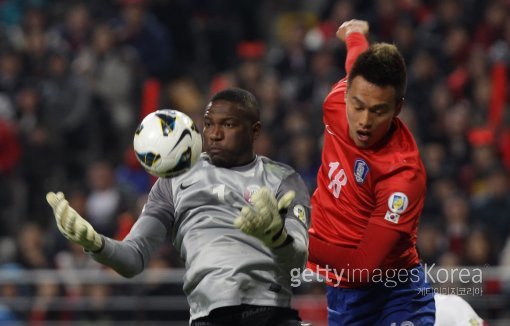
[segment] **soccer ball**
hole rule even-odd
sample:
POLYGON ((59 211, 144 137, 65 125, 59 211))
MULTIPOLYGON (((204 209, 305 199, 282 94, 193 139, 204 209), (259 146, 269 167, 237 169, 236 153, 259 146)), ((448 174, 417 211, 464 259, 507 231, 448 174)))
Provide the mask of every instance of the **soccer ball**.
POLYGON ((135 153, 138 160, 147 172, 157 177, 167 178, 174 177, 183 173, 190 169, 196 162, 202 150, 202 138, 192 119, 188 116, 180 111, 167 109, 162 109, 150 113, 140 123, 135 132, 133 144, 135 153))

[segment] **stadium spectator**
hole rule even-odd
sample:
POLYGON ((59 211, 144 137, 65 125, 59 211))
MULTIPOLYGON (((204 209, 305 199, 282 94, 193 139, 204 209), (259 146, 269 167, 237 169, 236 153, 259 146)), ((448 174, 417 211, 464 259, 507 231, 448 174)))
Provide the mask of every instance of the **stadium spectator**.
POLYGON ((150 76, 164 77, 171 66, 175 51, 171 35, 168 30, 148 9, 148 0, 121 0, 120 16, 115 24, 114 29, 121 44, 131 46, 137 53, 143 70, 150 76))
POLYGON ((136 60, 134 50, 126 46, 118 46, 113 28, 107 24, 96 24, 93 29, 91 41, 78 52, 72 64, 72 69, 74 73, 85 78, 89 86, 111 118, 118 138, 123 142, 119 144, 123 148, 131 141, 132 132, 136 125, 138 112, 135 107, 136 103, 136 97, 133 92, 135 88, 136 76, 135 72, 136 60))
POLYGON ((20 141, 13 124, 5 120, 0 117, 0 221, 8 230, 0 232, 0 235, 5 236, 9 236, 11 231, 16 231, 16 227, 10 225, 9 220, 12 216, 10 214, 10 209, 17 205, 12 191, 15 180, 12 174, 16 165, 18 164, 21 156, 21 152, 20 141))
POLYGON ((64 21, 56 28, 54 32, 58 38, 59 48, 63 49, 68 52, 73 54, 73 56, 89 44, 92 32, 93 26, 91 8, 83 3, 75 3, 66 10, 64 21))
POLYGON ((48 216, 47 206, 43 199, 40 198, 40 194, 46 191, 45 184, 48 179, 48 175, 54 176, 58 180, 59 172, 64 168, 60 161, 63 155, 61 148, 62 140, 53 132, 52 123, 45 119, 45 110, 42 98, 41 89, 36 81, 26 81, 20 87, 18 91, 15 95, 15 104, 17 115, 16 119, 18 128, 18 133, 23 150, 21 159, 18 169, 19 173, 28 184, 26 191, 25 216, 31 220, 47 226, 48 216))
POLYGON ((471 212, 469 202, 466 197, 457 193, 449 196, 443 199, 441 204, 443 204, 441 217, 446 223, 446 228, 445 226, 449 251, 458 255, 462 255, 466 249, 466 240, 470 232, 470 226, 469 224, 471 216, 471 212))
POLYGON ((492 255, 499 255, 504 246, 507 239, 510 235, 510 220, 507 215, 510 211, 510 180, 508 172, 501 167, 496 167, 489 172, 486 178, 486 190, 483 195, 473 201, 473 209, 475 218, 473 224, 481 226, 485 231, 493 250, 492 255))
MULTIPOLYGON (((2 50, 0 53, 0 92, 8 95, 12 95, 17 89, 23 81, 23 73, 24 65, 20 54, 13 50, 6 50, 0 48, 2 50)), ((7 114, 13 112, 6 112, 2 107, 0 110, 0 116, 6 117, 7 114)), ((10 117, 13 114, 9 114, 10 117)))
POLYGON ((25 223, 20 230, 17 239, 17 262, 26 269, 46 269, 55 267, 48 251, 48 245, 49 239, 45 237, 45 234, 42 227, 33 223, 25 223))
POLYGON ((115 173, 110 162, 99 160, 90 164, 88 168, 88 179, 89 191, 86 200, 85 206, 88 218, 95 226, 98 231, 107 236, 112 237, 117 232, 117 221, 118 217, 121 213, 125 212, 131 207, 133 194, 128 191, 132 190, 128 188, 121 188, 117 181, 115 173))

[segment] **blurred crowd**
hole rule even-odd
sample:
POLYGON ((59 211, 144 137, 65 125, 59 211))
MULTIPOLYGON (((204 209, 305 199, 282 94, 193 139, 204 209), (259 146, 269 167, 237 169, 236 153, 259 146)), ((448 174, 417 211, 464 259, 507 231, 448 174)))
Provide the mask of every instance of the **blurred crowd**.
MULTIPOLYGON (((370 41, 395 43, 403 53, 408 66, 408 90, 402 117, 415 135, 428 175, 427 199, 421 219, 418 243, 422 261, 447 266, 510 266, 510 123, 508 69, 510 61, 510 3, 505 0, 317 0, 252 1, 248 0, 102 0, 79 1, 53 0, 3 0, 0 6, 0 268, 38 269, 98 267, 80 250, 70 245, 55 229, 52 213, 44 198, 47 191, 64 191, 73 207, 102 233, 120 239, 126 234, 138 215, 154 180, 138 164, 131 148, 133 133, 140 119, 155 108, 173 108, 188 113, 201 127, 203 110, 210 96, 224 87, 235 86, 247 89, 258 97, 262 110, 263 133, 256 146, 258 153, 290 164, 302 175, 311 193, 315 186, 315 176, 320 160, 322 127, 321 105, 332 84, 344 75, 345 46, 334 36, 339 23, 354 18, 369 20, 370 41)), ((155 261, 158 266, 182 267, 169 242, 155 261)), ((35 307, 29 318, 44 319, 44 314, 35 307)), ((63 295, 72 295, 72 289, 51 289, 63 295)), ((2 285, 0 296, 14 295, 2 285)), ((32 293, 45 290, 33 288, 32 293)))

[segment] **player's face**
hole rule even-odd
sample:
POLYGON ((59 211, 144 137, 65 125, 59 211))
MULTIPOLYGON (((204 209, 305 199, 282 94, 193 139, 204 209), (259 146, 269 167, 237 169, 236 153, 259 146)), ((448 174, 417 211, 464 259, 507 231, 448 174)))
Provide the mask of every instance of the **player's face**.
POLYGON ((222 167, 229 167, 243 165, 251 161, 254 156, 253 147, 253 143, 260 132, 260 122, 252 123, 247 117, 247 113, 235 103, 224 100, 218 100, 208 104, 204 118, 204 127, 203 131, 204 141, 204 147, 211 160, 214 165, 222 167))
POLYGON ((359 148, 369 148, 378 143, 388 134, 394 117, 399 114, 402 106, 402 100, 397 103, 395 95, 395 89, 391 86, 381 87, 366 81, 362 76, 357 76, 351 82, 346 93, 346 110, 349 129, 349 136, 359 148))

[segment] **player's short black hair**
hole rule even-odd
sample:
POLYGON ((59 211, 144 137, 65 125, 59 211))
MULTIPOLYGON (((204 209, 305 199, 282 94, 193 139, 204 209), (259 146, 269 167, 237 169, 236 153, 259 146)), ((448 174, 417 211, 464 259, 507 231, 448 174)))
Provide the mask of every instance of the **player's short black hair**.
POLYGON ((223 100, 235 103, 240 106, 240 108, 245 110, 247 114, 248 119, 252 122, 256 122, 260 120, 260 113, 259 104, 255 96, 250 92, 246 90, 239 88, 229 88, 218 92, 211 98, 211 102, 219 100, 223 100))
POLYGON ((362 77, 367 81, 380 87, 391 86, 395 89, 397 103, 404 99, 407 81, 407 71, 404 59, 395 45, 384 43, 375 43, 367 50, 360 54, 354 63, 348 78, 348 86, 350 86, 354 78, 358 76, 362 77))

